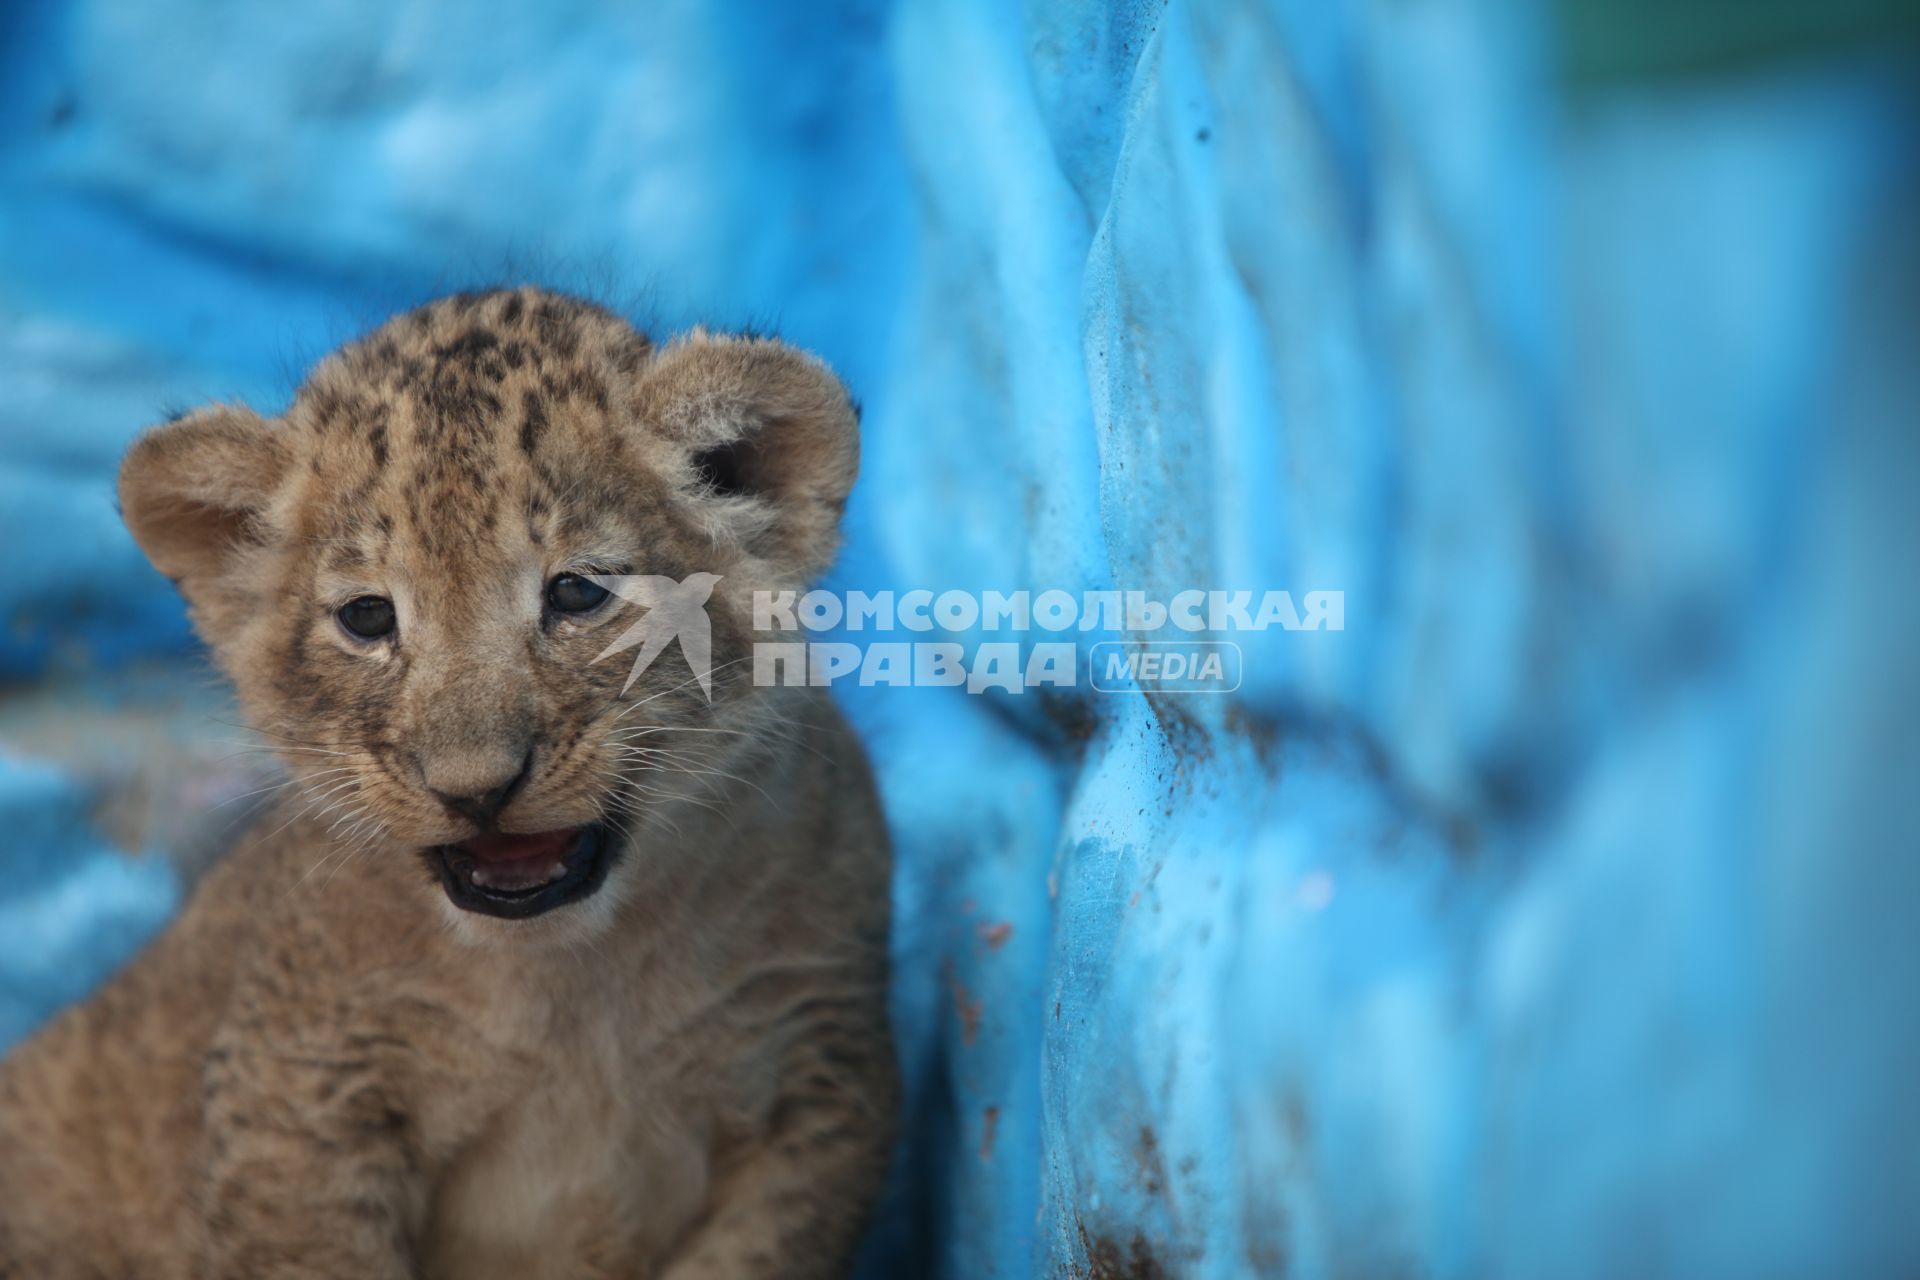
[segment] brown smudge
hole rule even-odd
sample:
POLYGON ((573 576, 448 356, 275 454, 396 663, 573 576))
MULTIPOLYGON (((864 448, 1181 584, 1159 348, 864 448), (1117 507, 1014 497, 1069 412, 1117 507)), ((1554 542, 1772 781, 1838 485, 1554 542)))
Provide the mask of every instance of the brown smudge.
POLYGON ((1082 1225, 1079 1233, 1087 1256, 1086 1277, 1090 1280, 1164 1280, 1168 1273, 1141 1231, 1135 1230, 1125 1250, 1111 1235, 1090 1236, 1082 1225))
POLYGON ((983 1002, 972 997, 970 992, 953 971, 950 962, 947 968, 947 980, 956 1015, 960 1021, 963 1043, 970 1046, 974 1043, 979 1031, 983 1002))
POLYGON ((1144 1192, 1150 1196, 1159 1195, 1166 1182, 1165 1165, 1160 1153, 1157 1136, 1151 1126, 1142 1124, 1140 1128, 1134 1150, 1137 1181, 1144 1192))

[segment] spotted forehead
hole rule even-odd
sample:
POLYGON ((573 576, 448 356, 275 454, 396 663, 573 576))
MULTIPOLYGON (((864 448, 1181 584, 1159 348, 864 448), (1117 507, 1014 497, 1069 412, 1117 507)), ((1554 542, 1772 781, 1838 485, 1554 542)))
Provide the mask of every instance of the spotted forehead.
POLYGON ((302 389, 288 419, 304 436, 313 483, 306 533, 329 545, 338 563, 368 558, 401 542, 435 558, 456 557, 507 537, 587 536, 596 518, 644 484, 628 459, 620 411, 650 351, 647 340, 621 319, 589 304, 532 290, 456 295, 398 318, 323 363, 302 389))

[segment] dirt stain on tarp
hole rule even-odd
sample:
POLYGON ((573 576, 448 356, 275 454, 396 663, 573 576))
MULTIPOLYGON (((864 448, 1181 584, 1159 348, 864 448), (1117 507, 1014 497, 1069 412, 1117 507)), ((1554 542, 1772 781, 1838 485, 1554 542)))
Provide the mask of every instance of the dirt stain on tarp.
POLYGON ((1157 1136, 1151 1126, 1141 1125, 1133 1152, 1136 1164, 1136 1182, 1148 1196, 1159 1196, 1167 1182, 1165 1165, 1160 1153, 1157 1136))
POLYGON ((1124 1249, 1114 1237, 1104 1234, 1092 1235, 1081 1225, 1079 1232, 1087 1260, 1086 1271, 1079 1273, 1089 1280, 1164 1280, 1168 1273, 1143 1234, 1137 1229, 1124 1249))
POLYGON ((971 1046, 979 1034, 983 1005, 983 1000, 973 997, 968 989, 955 972, 950 962, 946 967, 946 977, 955 1013, 960 1023, 963 1043, 971 1046))
POLYGON ((1040 707, 1050 725, 1066 747, 1076 756, 1084 754, 1099 730, 1102 720, 1086 697, 1057 695, 1049 691, 1040 699, 1040 707))
POLYGON ((982 1136, 979 1149, 979 1156, 982 1161, 991 1161, 1000 1111, 998 1106, 989 1106, 984 1109, 983 1116, 982 1136))
POLYGON ((978 935, 983 945, 990 951, 998 951, 1013 933, 1012 923, 1002 922, 989 925, 983 922, 976 926, 978 935))

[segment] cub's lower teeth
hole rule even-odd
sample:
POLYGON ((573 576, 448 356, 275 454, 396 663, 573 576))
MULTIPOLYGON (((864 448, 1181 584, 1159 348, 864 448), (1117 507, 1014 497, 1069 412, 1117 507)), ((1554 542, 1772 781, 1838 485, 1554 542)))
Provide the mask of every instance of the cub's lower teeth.
POLYGON ((565 863, 556 860, 546 864, 534 875, 500 875, 496 869, 483 864, 472 867, 468 873, 469 883, 480 888, 501 888, 511 890, 520 890, 542 886, 559 879, 565 874, 565 863))

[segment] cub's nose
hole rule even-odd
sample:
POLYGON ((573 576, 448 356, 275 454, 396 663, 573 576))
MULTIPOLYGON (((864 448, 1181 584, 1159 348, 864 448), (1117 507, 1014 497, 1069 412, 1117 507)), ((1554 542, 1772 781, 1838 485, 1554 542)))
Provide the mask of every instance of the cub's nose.
POLYGON ((485 770, 429 765, 422 770, 428 790, 451 812, 474 822, 484 830, 492 827, 499 814, 526 781, 531 771, 533 752, 528 748, 509 777, 496 768, 488 778, 485 770))

